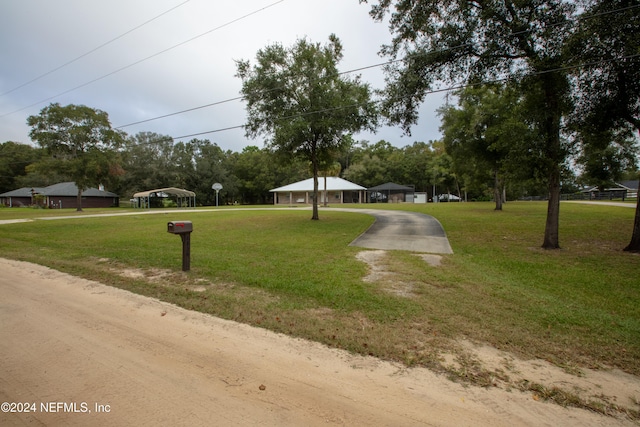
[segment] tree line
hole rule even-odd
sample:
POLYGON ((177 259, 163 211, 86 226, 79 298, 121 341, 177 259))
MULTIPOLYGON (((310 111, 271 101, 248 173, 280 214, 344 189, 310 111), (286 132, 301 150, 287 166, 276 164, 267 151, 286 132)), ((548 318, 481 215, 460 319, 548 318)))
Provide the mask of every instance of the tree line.
MULTIPOLYGON (((193 139, 187 142, 175 142, 169 136, 148 132, 142 132, 132 136, 125 136, 104 169, 106 173, 88 183, 89 188, 104 184, 107 189, 120 195, 121 199, 128 200, 135 192, 164 187, 180 187, 196 192, 198 203, 204 205, 215 205, 215 193, 210 187, 217 181, 223 185, 220 195, 220 203, 265 204, 273 202, 271 189, 308 178, 311 174, 311 165, 304 159, 287 157, 267 147, 247 146, 239 152, 221 149, 216 143, 206 139, 193 139)), ((394 182, 415 187, 416 191, 427 192, 431 198, 435 186, 437 193, 460 193, 462 186, 451 169, 451 158, 445 151, 443 143, 439 141, 419 142, 400 148, 387 141, 381 140, 375 143, 364 141, 351 141, 335 158, 333 164, 320 171, 320 175, 338 176, 366 187, 371 187, 388 182, 394 182)), ((44 149, 14 142, 0 143, 0 193, 23 187, 42 187, 73 178, 72 165, 65 162, 63 171, 51 166, 51 155, 44 149)), ((468 195, 470 200, 490 200, 489 186, 478 183, 468 195)))
MULTIPOLYGON (((141 132, 132 136, 125 136, 103 179, 90 181, 89 187, 96 187, 101 183, 127 201, 135 192, 164 187, 180 187, 196 192, 198 204, 215 205, 215 193, 211 187, 214 182, 221 182, 220 204, 269 204, 274 201, 269 190, 307 178, 312 174, 309 161, 287 157, 267 147, 248 146, 237 152, 220 148, 216 143, 206 139, 193 139, 187 142, 175 142, 170 136, 149 132, 141 132)), ((338 176, 368 188, 388 182, 415 187, 415 192, 425 192, 431 200, 434 194, 455 194, 468 201, 495 201, 495 175, 506 174, 500 181, 498 200, 502 201, 534 196, 544 197, 546 193, 545 182, 530 172, 531 164, 517 159, 507 168, 505 159, 495 161, 494 166, 482 164, 482 159, 477 155, 468 155, 456 145, 454 130, 445 132, 443 140, 413 143, 399 148, 384 140, 375 142, 351 140, 336 156, 333 164, 319 175, 338 176)), ((71 179, 65 172, 52 169, 49 163, 50 157, 43 148, 9 141, 0 145, 0 193, 23 187, 40 187, 71 179), (44 161, 43 166, 35 166, 44 161)), ((576 193, 583 185, 600 183, 598 176, 576 175, 568 168, 564 174, 563 187, 565 193, 576 193)), ((632 179, 636 170, 630 166, 626 168, 619 168, 615 178, 632 179)), ((488 153, 494 152, 470 145, 468 149, 488 153)), ((461 111, 452 106, 444 106, 442 112, 461 111)), ((447 120, 443 120, 443 128, 451 124, 447 120)))

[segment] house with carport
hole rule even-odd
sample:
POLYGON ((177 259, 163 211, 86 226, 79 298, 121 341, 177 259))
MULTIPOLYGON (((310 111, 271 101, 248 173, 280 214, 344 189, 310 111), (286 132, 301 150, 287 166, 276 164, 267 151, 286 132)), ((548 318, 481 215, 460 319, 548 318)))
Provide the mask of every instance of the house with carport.
MULTIPOLYGON (((325 202, 334 204, 353 203, 364 203, 366 200, 366 188, 354 183, 338 177, 318 177, 318 203, 323 203, 325 202)), ((270 190, 274 195, 274 205, 281 205, 313 204, 313 177, 309 179, 297 182, 270 190)))

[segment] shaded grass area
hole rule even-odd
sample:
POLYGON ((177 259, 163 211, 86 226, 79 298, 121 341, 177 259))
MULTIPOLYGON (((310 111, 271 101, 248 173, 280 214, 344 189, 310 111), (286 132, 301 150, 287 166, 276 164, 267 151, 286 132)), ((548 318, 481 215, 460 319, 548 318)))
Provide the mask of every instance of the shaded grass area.
MULTIPOLYGON (((407 284, 412 290, 408 297, 388 292, 385 282, 364 282, 367 266, 354 256, 362 250, 347 245, 374 222, 370 215, 320 210, 320 221, 310 221, 310 211, 295 210, 180 212, 168 214, 53 220, 0 226, 0 256, 34 262, 177 304, 183 307, 317 341, 339 348, 443 371, 441 353, 452 349, 455 338, 483 342, 524 357, 542 358, 567 369, 615 367, 640 376, 640 256, 621 251, 630 237, 634 210, 627 208, 563 204, 561 210, 561 251, 541 250, 547 204, 532 202, 507 203, 503 212, 495 212, 491 203, 409 205, 364 205, 359 207, 413 210, 433 215, 443 224, 455 254, 444 256, 442 265, 434 268, 415 255, 404 251, 389 251, 383 261, 385 269, 393 274, 386 282, 407 284), (168 220, 193 220, 191 272, 181 273, 181 238, 165 232, 168 220), (143 271, 143 276, 130 277, 120 273, 128 269, 143 271), (159 281, 151 278, 159 269, 166 272, 159 281)), ((455 374, 459 377, 483 385, 483 373, 470 369, 455 374)))
POLYGON ((424 301, 439 301, 427 308, 442 315, 442 326, 450 334, 461 334, 490 343, 498 348, 551 361, 561 366, 575 364, 592 367, 604 365, 616 366, 636 375, 640 373, 639 353, 640 345, 640 256, 621 251, 630 238, 634 209, 566 204, 561 207, 561 250, 551 251, 540 249, 543 237, 546 203, 508 203, 502 213, 491 210, 485 204, 430 204, 426 211, 439 219, 447 232, 455 254, 446 259, 444 268, 433 269, 427 282, 424 301))

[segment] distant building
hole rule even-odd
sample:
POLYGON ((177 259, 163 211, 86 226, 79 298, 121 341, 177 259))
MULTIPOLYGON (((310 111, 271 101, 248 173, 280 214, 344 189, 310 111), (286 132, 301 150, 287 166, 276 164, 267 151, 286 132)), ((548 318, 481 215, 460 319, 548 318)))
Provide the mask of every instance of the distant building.
POLYGON ((164 200, 168 200, 170 197, 174 197, 178 207, 196 207, 196 193, 188 190, 172 187, 168 187, 166 188, 156 189, 139 192, 134 194, 131 200, 133 207, 142 208, 160 207, 164 207, 164 200))
POLYGON ((639 180, 630 180, 628 181, 621 181, 620 183, 616 182, 612 185, 605 188, 604 191, 599 191, 598 187, 590 187, 582 190, 582 193, 588 195, 589 199, 601 200, 618 199, 636 198, 638 194, 638 188, 639 180))
MULTIPOLYGON (((387 182, 387 183, 368 188, 370 202, 375 203, 398 203, 405 202, 412 203, 416 202, 415 197, 415 190, 413 186, 407 186, 401 185, 391 182, 387 182)), ((426 203, 426 193, 424 196, 424 201, 420 200, 420 202, 426 203)))
MULTIPOLYGON (((26 187, 0 194, 0 204, 10 207, 16 207, 29 206, 38 204, 44 207, 55 208, 77 208, 77 197, 78 189, 74 182, 64 182, 45 187, 26 187)), ((82 192, 82 208, 92 208, 115 207, 119 207, 119 197, 117 194, 94 188, 90 188, 82 192)))
MULTIPOLYGON (((366 188, 338 177, 326 177, 326 189, 325 186, 325 177, 318 177, 318 204, 324 203, 325 199, 328 203, 364 203, 366 200, 366 188)), ((308 179, 270 190, 274 195, 274 204, 279 205, 308 204, 312 204, 313 200, 313 178, 308 179)))

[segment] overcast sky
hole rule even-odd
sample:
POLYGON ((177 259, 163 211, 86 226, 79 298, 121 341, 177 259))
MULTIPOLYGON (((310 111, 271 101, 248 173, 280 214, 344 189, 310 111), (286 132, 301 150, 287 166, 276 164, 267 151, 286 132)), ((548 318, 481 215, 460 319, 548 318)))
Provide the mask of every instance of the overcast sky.
MULTIPOLYGON (((253 62, 258 50, 270 44, 281 43, 287 48, 303 37, 313 42, 326 43, 330 34, 335 33, 343 42, 344 58, 338 66, 342 72, 385 62, 377 52, 391 38, 386 24, 374 22, 368 14, 370 7, 355 0, 228 0, 1 0, 0 5, 0 142, 11 141, 29 143, 27 117, 36 114, 50 103, 81 104, 108 112, 113 127, 121 126, 238 97, 242 82, 235 75, 235 60, 247 59, 253 62), (120 36, 117 40, 99 47, 120 36)), ((240 99, 182 114, 121 128, 131 135, 144 131, 177 137, 244 125, 246 117, 245 106, 240 99)), ((443 95, 437 94, 428 97, 421 111, 420 123, 413 128, 411 136, 404 136, 399 128, 382 127, 377 134, 359 134, 355 139, 373 142, 383 139, 398 147, 439 138, 439 121, 434 111, 442 104, 443 95)), ((263 148, 263 141, 246 139, 242 128, 198 135, 198 139, 209 139, 225 150, 240 151, 249 144, 263 148)), ((374 88, 382 88, 384 84, 382 68, 377 67, 358 73, 374 88)))

